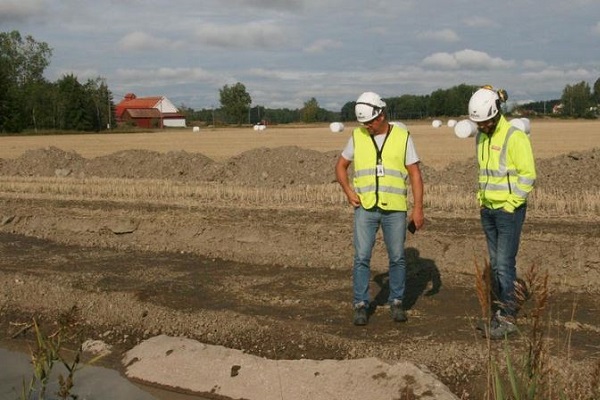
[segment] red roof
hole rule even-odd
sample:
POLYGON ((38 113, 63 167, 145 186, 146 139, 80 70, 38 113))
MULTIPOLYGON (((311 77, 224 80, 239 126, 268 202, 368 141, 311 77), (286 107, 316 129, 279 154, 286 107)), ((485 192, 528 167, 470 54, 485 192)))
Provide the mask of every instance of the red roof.
POLYGON ((128 93, 125 97, 115 108, 115 113, 117 118, 121 117, 126 109, 150 109, 155 108, 156 104, 164 98, 160 96, 150 97, 136 98, 134 94, 128 93))

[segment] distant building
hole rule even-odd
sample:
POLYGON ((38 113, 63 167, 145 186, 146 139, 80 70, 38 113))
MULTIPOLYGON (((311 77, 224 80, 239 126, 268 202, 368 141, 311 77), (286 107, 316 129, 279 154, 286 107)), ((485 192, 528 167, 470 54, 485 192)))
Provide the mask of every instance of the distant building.
POLYGON ((163 96, 155 97, 148 97, 138 98, 134 93, 127 93, 124 98, 116 107, 115 111, 117 123, 128 123, 143 128, 182 127, 186 127, 186 123, 185 118, 173 104, 173 103, 163 96))
POLYGON ((562 114, 564 107, 565 106, 561 103, 554 105, 552 111, 553 114, 562 114))

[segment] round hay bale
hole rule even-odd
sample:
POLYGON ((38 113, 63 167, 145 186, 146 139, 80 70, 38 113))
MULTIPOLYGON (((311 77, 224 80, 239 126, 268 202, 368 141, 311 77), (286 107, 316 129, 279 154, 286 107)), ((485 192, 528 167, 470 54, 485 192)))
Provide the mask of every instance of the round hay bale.
POLYGON ((332 122, 329 126, 331 132, 335 133, 339 133, 344 131, 344 124, 340 122, 332 122))
POLYGON ((530 124, 530 120, 526 118, 516 118, 509 121, 511 125, 524 132, 528 135, 530 134, 530 130, 531 128, 530 124))
POLYGON ((441 127, 442 125, 442 121, 437 119, 432 121, 432 127, 437 128, 441 127))
POLYGON ((200 128, 198 126, 194 126, 192 130, 195 134, 196 133, 200 132, 200 128))
POLYGON ((447 121, 447 126, 451 128, 454 128, 457 123, 458 122, 454 119, 451 119, 447 121))
POLYGON ((455 125, 454 130, 456 136, 462 139, 474 136, 477 132, 477 127, 476 123, 470 120, 466 119, 460 121, 455 125))

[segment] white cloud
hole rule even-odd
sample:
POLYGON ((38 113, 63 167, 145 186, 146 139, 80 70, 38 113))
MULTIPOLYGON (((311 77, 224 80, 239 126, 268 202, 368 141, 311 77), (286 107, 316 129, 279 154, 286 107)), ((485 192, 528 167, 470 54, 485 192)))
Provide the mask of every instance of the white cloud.
POLYGON ((342 47, 342 42, 334 40, 328 39, 319 39, 314 42, 308 46, 304 48, 304 51, 308 53, 321 53, 326 51, 330 49, 336 49, 342 47))
POLYGON ((169 68, 147 69, 138 69, 132 68, 130 69, 118 69, 116 72, 118 78, 123 81, 142 82, 150 84, 156 84, 160 85, 171 84, 188 84, 201 81, 206 82, 213 82, 222 78, 218 78, 213 74, 201 68, 169 68))
POLYGON ((459 41, 460 39, 457 33, 450 29, 442 29, 444 30, 432 31, 428 31, 420 33, 417 37, 424 39, 450 43, 459 41))
POLYGON ((44 10, 43 3, 41 0, 2 0, 0 3, 0 22, 6 22, 25 21, 33 17, 43 14, 44 10))
POLYGON ((514 61, 506 60, 488 55, 488 53, 467 49, 452 53, 441 52, 433 54, 423 59, 422 64, 426 66, 443 69, 463 69, 474 70, 481 69, 486 70, 510 68, 515 65, 514 61))
POLYGON ((128 34, 119 41, 118 45, 121 50, 130 51, 157 50, 162 49, 162 50, 170 48, 179 48, 183 46, 182 41, 173 41, 163 38, 158 38, 144 32, 137 31, 128 34))
POLYGON ((591 70, 583 68, 573 68, 573 69, 554 67, 549 67, 543 70, 534 72, 527 72, 520 75, 528 80, 542 82, 552 81, 561 91, 565 84, 575 84, 585 80, 592 84, 597 78, 600 71, 596 70, 591 70))
POLYGON ((475 16, 470 16, 463 18, 462 23, 466 26, 476 28, 481 28, 492 27, 494 28, 499 26, 499 23, 494 20, 487 17, 475 16))
POLYGON ((261 22, 253 22, 245 24, 235 25, 226 25, 204 24, 196 30, 196 38, 204 44, 216 47, 229 48, 241 48, 266 49, 279 47, 287 42, 290 29, 269 21, 263 21, 261 22))
POLYGON ((544 68, 547 67, 547 63, 543 61, 535 60, 524 60, 522 63, 523 67, 527 69, 535 69, 539 70, 544 68))

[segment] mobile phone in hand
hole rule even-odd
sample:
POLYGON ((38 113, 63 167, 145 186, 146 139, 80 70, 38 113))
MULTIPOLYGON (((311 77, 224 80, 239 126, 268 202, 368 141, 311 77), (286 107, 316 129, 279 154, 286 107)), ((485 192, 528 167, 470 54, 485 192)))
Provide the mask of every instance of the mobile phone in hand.
POLYGON ((416 232, 416 226, 413 220, 411 220, 407 226, 408 231, 413 234, 416 232))

